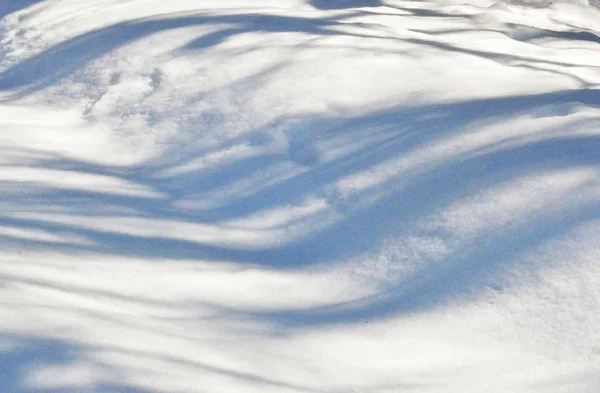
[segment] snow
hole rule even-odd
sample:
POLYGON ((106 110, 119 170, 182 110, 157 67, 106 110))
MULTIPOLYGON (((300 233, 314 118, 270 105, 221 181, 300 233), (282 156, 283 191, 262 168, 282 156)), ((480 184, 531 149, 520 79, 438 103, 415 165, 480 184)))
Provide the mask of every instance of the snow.
POLYGON ((596 1, 390 0, 16 0, 0 3, 0 389, 3 393, 300 392, 372 393, 423 392, 555 392, 596 393, 600 387, 600 63, 600 5, 596 1))

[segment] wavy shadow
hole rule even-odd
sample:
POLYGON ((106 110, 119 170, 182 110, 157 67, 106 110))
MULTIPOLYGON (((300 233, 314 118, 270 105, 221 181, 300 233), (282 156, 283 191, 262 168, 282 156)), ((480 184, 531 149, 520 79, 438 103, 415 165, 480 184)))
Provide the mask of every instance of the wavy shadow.
POLYGON ((62 42, 34 56, 16 64, 0 74, 0 90, 17 90, 13 99, 27 95, 51 85, 81 69, 94 60, 128 44, 153 34, 173 29, 201 25, 228 26, 219 30, 182 45, 181 50, 202 50, 212 47, 233 36, 249 32, 277 33, 282 32, 299 32, 316 36, 341 35, 355 35, 350 33, 344 33, 334 28, 341 25, 341 20, 357 15, 357 11, 346 15, 339 15, 329 18, 310 18, 250 13, 233 15, 204 14, 180 14, 164 15, 159 18, 152 18, 123 22, 80 35, 62 42))
POLYGON ((22 10, 44 1, 46 0, 5 0, 0 3, 0 19, 1 19, 8 15, 22 10))
MULTIPOLYGON (((81 381, 75 381, 78 377, 73 374, 73 370, 83 364, 88 365, 96 363, 88 357, 84 347, 65 340, 10 334, 12 335, 0 335, 0 340, 6 340, 9 346, 0 352, 0 385, 4 393, 18 393, 26 391, 33 393, 76 393, 81 391, 81 381)), ((110 382, 101 382, 94 385, 97 390, 108 393, 153 393, 153 391, 125 384, 110 382)), ((106 367, 106 365, 96 365, 100 367, 106 367)))
POLYGON ((382 6, 381 0, 309 0, 309 4, 318 9, 323 10, 349 9, 350 8, 377 7, 382 6))
MULTIPOLYGON (((348 154, 303 168, 284 155, 250 157, 204 171, 156 177, 165 167, 152 164, 123 169, 58 158, 40 160, 34 167, 59 169, 113 177, 150 189, 161 194, 160 198, 142 198, 132 195, 111 195, 98 190, 39 190, 23 199, 17 184, 6 184, 3 202, 25 206, 24 211, 49 211, 48 207, 79 218, 100 218, 124 212, 127 218, 135 211, 135 217, 157 222, 164 221, 189 225, 215 225, 295 204, 309 196, 326 195, 330 186, 344 178, 428 145, 440 138, 463 132, 474 122, 496 121, 549 105, 596 105, 600 96, 598 91, 580 90, 516 97, 509 97, 382 111, 343 121, 320 134, 318 143, 331 143, 341 138, 360 138, 361 130, 373 129, 374 138, 348 154), (291 168, 293 174, 262 185, 257 179, 239 192, 224 198, 214 197, 216 192, 253 178, 260 179, 262 173, 280 165, 291 168), (182 197, 197 195, 217 205, 191 210, 175 204, 182 197), (116 212, 107 214, 106 207, 116 212)), ((66 251, 75 249, 149 258, 200 259, 228 260, 274 267, 280 269, 294 269, 352 257, 375 247, 388 235, 405 233, 413 222, 428 211, 439 209, 476 191, 549 168, 561 169, 569 166, 596 165, 600 146, 596 137, 575 137, 546 140, 504 150, 482 152, 469 159, 424 167, 407 179, 391 178, 374 191, 388 190, 375 204, 363 205, 360 199, 369 195, 358 194, 355 200, 332 201, 340 210, 341 218, 315 231, 299 234, 283 244, 257 249, 220 245, 157 233, 144 235, 82 226, 75 223, 46 221, 32 217, 6 216, 2 219, 4 225, 52 233, 70 234, 65 243, 55 244, 33 239, 4 237, 5 243, 30 247, 42 246, 66 251), (69 243, 69 236, 87 239, 89 244, 69 243), (331 247, 343 239, 344 247, 331 247)), ((198 154, 190 151, 188 160, 198 160, 198 154)), ((182 160, 165 165, 186 165, 182 160)))

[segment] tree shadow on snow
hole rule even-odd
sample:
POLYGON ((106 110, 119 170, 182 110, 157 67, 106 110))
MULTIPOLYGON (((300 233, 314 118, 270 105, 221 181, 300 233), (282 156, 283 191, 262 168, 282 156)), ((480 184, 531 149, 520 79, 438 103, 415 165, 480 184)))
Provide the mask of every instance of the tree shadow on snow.
MULTIPOLYGON (((94 254, 143 258, 149 263, 180 259, 237 263, 241 268, 258 266, 283 271, 326 268, 330 264, 355 258, 380 248, 385 242, 406 239, 415 232, 419 221, 456 203, 466 203, 471 196, 538 174, 582 168, 599 168, 600 135, 565 135, 489 145, 438 162, 431 156, 409 174, 390 176, 376 187, 366 189, 351 200, 332 196, 331 189, 339 180, 413 153, 452 136, 468 135, 482 124, 494 124, 518 115, 554 115, 547 107, 595 106, 600 100, 600 91, 579 90, 525 96, 507 97, 382 110, 357 117, 321 120, 309 119, 294 125, 295 133, 305 123, 308 136, 287 152, 259 157, 247 157, 210 169, 164 175, 165 170, 181 168, 213 151, 192 149, 174 159, 170 151, 161 159, 131 167, 115 167, 81 161, 29 151, 13 152, 28 158, 30 168, 70 171, 111 177, 147 187, 163 196, 159 198, 107 194, 101 190, 27 189, 27 183, 5 182, 1 184, 0 205, 12 206, 0 216, 0 228, 16 228, 61 236, 62 244, 3 231, 0 235, 1 249, 48 251, 74 255, 94 254), (340 213, 337 220, 296 237, 288 243, 257 250, 175 238, 169 233, 149 236, 106 228, 85 227, 77 219, 145 218, 150 226, 153 222, 171 221, 181 226, 189 224, 216 225, 274 210, 281 210, 314 196, 328 197, 328 203, 340 213), (285 175, 270 182, 255 181, 241 193, 222 200, 218 206, 195 209, 179 207, 173 203, 190 192, 208 195, 283 165, 285 175), (58 222, 32 217, 15 217, 8 212, 63 213, 65 220, 58 222), (346 153, 330 158, 319 154, 328 146, 339 146, 346 153), (296 156, 312 140, 307 158, 296 156)), ((562 211, 522 218, 511 225, 499 225, 452 249, 441 261, 428 261, 410 275, 387 285, 379 294, 345 303, 324 307, 283 311, 223 310, 223 314, 267 322, 279 328, 360 323, 431 310, 480 291, 502 290, 505 277, 520 255, 583 224, 600 218, 597 200, 567 205, 562 211)), ((119 381, 119 372, 94 358, 95 351, 116 351, 123 355, 191 369, 249 383, 310 391, 309 387, 291 385, 283 379, 263 379, 251 373, 219 368, 202 359, 141 350, 131 351, 121 348, 91 348, 59 340, 8 336, 0 357, 0 384, 6 392, 59 393, 78 391, 70 385, 44 384, 38 375, 50 375, 82 365, 114 378, 93 385, 101 392, 147 393, 151 391, 119 381)), ((158 306, 141 298, 44 280, 2 275, 0 282, 54 289, 83 296, 132 303, 143 307, 158 306)), ((73 308, 75 318, 121 325, 134 322, 109 313, 73 308)), ((267 143, 264 128, 231 143, 267 143)), ((166 301, 157 305, 170 310, 182 305, 166 301)), ((453 235, 434 231, 427 234, 443 239, 453 235)), ((128 328, 149 331, 152 327, 139 325, 128 328)))
MULTIPOLYGON (((97 253, 160 260, 230 261, 245 266, 258 265, 277 270, 297 270, 349 260, 379 248, 385 241, 409 237, 419 220, 477 194, 532 175, 575 168, 599 166, 600 137, 575 135, 476 149, 441 162, 427 156, 422 166, 408 174, 391 175, 379 184, 345 197, 336 189, 338 182, 415 152, 451 136, 468 136, 471 128, 554 107, 596 106, 600 104, 600 90, 579 90, 393 108, 349 118, 319 118, 283 119, 212 148, 177 147, 153 161, 125 168, 92 163, 56 155, 27 161, 30 168, 100 175, 152 189, 159 197, 111 194, 98 188, 81 190, 40 187, 25 190, 28 184, 4 181, 0 202, 13 207, 0 218, 2 227, 21 229, 0 232, 0 244, 6 249, 27 249, 97 253), (319 212, 297 221, 308 220, 313 229, 263 247, 245 247, 176 236, 185 225, 201 225, 240 230, 239 220, 285 210, 311 198, 322 198, 335 213, 333 219, 319 223, 319 212), (268 134, 276 128, 287 138, 287 150, 240 158, 218 166, 190 171, 180 169, 231 146, 269 145, 268 134), (172 233, 140 232, 79 224, 83 221, 110 218, 144 219, 144 225, 167 223, 172 233), (40 232, 64 237, 61 243, 26 234, 40 232), (57 213, 65 218, 56 222, 31 213, 57 213), (212 203, 190 209, 178 203, 183 200, 212 203), (329 157, 322 153, 332 146, 343 153, 329 157)), ((554 217, 531 217, 510 228, 499 228, 453 250, 440 265, 427 265, 380 295, 351 304, 320 310, 259 314, 283 324, 308 324, 357 321, 433 308, 453 297, 468 294, 499 279, 520 254, 599 215, 593 203, 573 207, 554 217)), ((0 75, 0 88, 18 90, 21 95, 32 93, 70 75, 106 53, 141 38, 165 30, 203 24, 215 24, 228 26, 182 45, 180 50, 203 51, 233 36, 247 32, 280 32, 297 31, 316 36, 343 35, 370 36, 338 31, 342 19, 358 15, 357 11, 346 15, 315 19, 266 15, 174 15, 121 23, 70 39, 16 65, 0 75)), ((465 49, 427 39, 411 38, 404 40, 434 48, 503 61, 532 59, 465 49)), ((265 236, 297 224, 293 220, 280 226, 265 227, 265 236)), ((14 154, 37 156, 36 151, 21 151, 14 154)))
MULTIPOLYGON (((523 63, 519 67, 570 66, 568 62, 531 58, 523 55, 505 54, 464 48, 425 38, 405 38, 380 36, 372 33, 373 25, 366 26, 353 20, 362 16, 372 15, 372 10, 356 8, 381 5, 379 1, 362 0, 316 1, 311 2, 316 8, 327 9, 354 8, 344 14, 316 17, 299 17, 254 13, 223 15, 207 13, 175 13, 123 22, 88 32, 64 41, 10 67, 0 74, 0 90, 11 91, 12 97, 7 100, 17 99, 57 83, 63 79, 74 75, 91 62, 126 45, 157 33, 180 28, 205 25, 211 25, 220 27, 215 31, 201 36, 182 45, 180 51, 202 51, 213 47, 235 36, 247 33, 259 33, 272 34, 290 32, 300 32, 312 37, 345 36, 377 40, 390 44, 408 42, 441 50, 486 58, 506 64, 511 64, 518 60, 523 63), (350 31, 342 29, 352 24, 360 29, 350 31)), ((442 18, 453 17, 467 18, 471 15, 448 14, 442 11, 419 8, 405 8, 397 6, 386 5, 386 7, 407 12, 413 16, 442 18)), ((544 31, 543 36, 572 39, 595 41, 597 37, 588 32, 564 32, 544 31)), ((516 34, 517 39, 529 40, 533 38, 516 34)), ((435 31, 418 31, 425 34, 436 35, 435 31)), ((385 51, 390 49, 373 48, 373 51, 385 51)), ((546 69, 546 71, 558 73, 560 71, 546 69)), ((403 15, 389 14, 399 17, 403 15)), ((403 50, 397 52, 402 55, 403 50)))
MULTIPOLYGON (((392 177, 378 186, 347 198, 336 196, 332 185, 344 178, 410 153, 439 139, 462 133, 474 122, 495 121, 549 105, 596 104, 600 96, 597 91, 583 90, 519 97, 511 97, 386 110, 355 118, 340 120, 313 138, 313 145, 291 149, 286 153, 248 157, 209 169, 158 176, 166 170, 186 166, 188 160, 197 160, 208 152, 190 151, 187 159, 165 160, 166 167, 155 162, 125 169, 80 162, 62 157, 42 159, 34 167, 87 173, 115 178, 147 187, 163 196, 156 198, 107 194, 100 190, 74 190, 56 189, 38 190, 23 199, 23 185, 8 183, 3 184, 3 203, 22 204, 28 212, 59 211, 78 217, 100 218, 124 212, 135 212, 135 217, 184 225, 190 224, 217 225, 296 205, 307 197, 322 196, 339 212, 340 219, 317 230, 299 235, 282 244, 256 249, 215 244, 159 234, 137 235, 124 230, 119 232, 22 216, 5 216, 0 219, 4 226, 62 234, 68 237, 87 239, 88 245, 75 242, 55 243, 7 234, 0 235, 5 245, 12 247, 44 247, 63 250, 83 250, 148 258, 233 260, 242 263, 263 265, 281 269, 295 269, 352 257, 374 248, 385 238, 410 233, 412 224, 428 212, 442 209, 475 193, 540 171, 597 165, 600 142, 597 137, 577 136, 550 139, 501 148, 423 167, 409 176, 392 177), (330 160, 318 158, 320 146, 361 138, 365 141, 350 153, 330 160), (216 193, 243 184, 246 179, 256 180, 204 207, 189 209, 175 204, 183 198, 214 201, 216 193), (268 182, 261 181, 261 174, 279 166, 285 175, 268 182), (363 206, 362 201, 372 199, 376 201, 363 206), (366 138, 363 130, 374 130, 366 138), (309 150, 300 155, 296 149, 309 150)), ((546 232, 568 227, 548 221, 549 228, 544 228, 545 223, 536 223, 528 242, 538 238, 542 240, 546 232)), ((526 246, 521 235, 512 240, 516 251, 526 246)), ((494 245, 487 247, 478 247, 478 253, 494 254, 494 245)), ((257 137, 264 130, 256 130, 257 137)))
POLYGON ((310 0, 309 3, 314 7, 318 9, 325 10, 345 9, 352 8, 373 7, 377 7, 382 6, 381 0, 310 0))
MULTIPOLYGON (((254 13, 225 15, 180 13, 165 15, 159 17, 128 21, 120 23, 86 33, 64 41, 30 58, 21 61, 0 74, 0 90, 14 90, 13 99, 25 96, 56 83, 66 77, 71 76, 96 59, 135 41, 154 34, 174 29, 202 25, 225 26, 214 32, 204 35, 181 46, 182 51, 200 51, 213 47, 231 37, 249 32, 275 33, 290 32, 301 32, 309 36, 320 37, 346 35, 361 37, 361 34, 342 32, 336 28, 344 25, 343 20, 361 15, 361 11, 352 11, 344 15, 316 18, 273 15, 254 13)), ((366 29, 364 37, 368 37, 369 33, 366 29)))
MULTIPOLYGON (((2 346, 0 353, 0 384, 3 393, 20 393, 24 392, 39 393, 81 393, 81 384, 90 382, 83 379, 82 369, 95 369, 99 375, 110 375, 110 379, 119 379, 120 371, 99 363, 88 355, 85 348, 65 340, 13 334, 9 335, 0 335, 0 342, 2 346)), ((110 393, 151 393, 152 391, 128 385, 123 383, 105 382, 91 382, 96 391, 110 393)))
POLYGON ((17 12, 32 6, 38 3, 45 1, 46 0, 4 0, 0 2, 0 19, 4 18, 5 16, 15 12, 17 12))
MULTIPOLYGON (((331 9, 347 8, 340 4, 352 5, 353 10, 329 16, 311 17, 299 17, 256 13, 230 14, 225 15, 206 13, 176 13, 126 21, 88 32, 59 43, 31 57, 17 63, 0 73, 0 89, 10 93, 5 100, 10 101, 24 97, 71 77, 95 60, 136 41, 168 30, 197 26, 219 26, 216 30, 185 43, 178 49, 179 53, 205 51, 233 37, 247 33, 274 34, 292 32, 300 32, 311 38, 319 38, 343 36, 368 39, 385 43, 388 47, 374 47, 369 51, 392 53, 410 57, 411 53, 401 49, 394 49, 395 44, 411 43, 435 49, 493 60, 509 66, 542 69, 547 72, 557 73, 576 79, 575 76, 557 71, 555 66, 567 67, 574 65, 569 62, 537 58, 519 54, 506 54, 497 52, 465 48, 425 37, 420 38, 382 36, 373 32, 375 26, 362 24, 359 17, 373 15, 365 5, 375 6, 380 3, 367 0, 350 0, 346 2, 313 1, 316 8, 331 9), (363 4, 366 8, 359 9, 358 4, 363 4), (355 29, 348 30, 349 25, 355 29)), ((466 14, 451 14, 440 11, 418 8, 408 8, 386 5, 386 7, 407 12, 413 16, 440 18, 469 18, 466 14)), ((597 37, 593 34, 585 32, 557 32, 548 30, 543 32, 543 38, 550 37, 591 41, 595 42, 597 37)), ((536 37, 516 34, 514 39, 530 40, 536 37)), ((433 36, 438 35, 437 31, 415 30, 420 33, 433 36)), ((399 18, 404 15, 390 14, 399 18)), ((507 25, 515 30, 517 26, 507 25)), ((252 45, 246 49, 253 50, 252 45)))

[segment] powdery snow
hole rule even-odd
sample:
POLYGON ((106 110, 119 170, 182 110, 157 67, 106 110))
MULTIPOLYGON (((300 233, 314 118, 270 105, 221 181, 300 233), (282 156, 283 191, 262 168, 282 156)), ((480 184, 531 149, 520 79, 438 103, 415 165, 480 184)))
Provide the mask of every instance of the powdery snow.
POLYGON ((4 393, 299 392, 365 393, 432 392, 543 392, 596 393, 600 387, 600 63, 600 10, 596 1, 552 1, 240 0, 17 0, 0 4, 0 390, 4 393))

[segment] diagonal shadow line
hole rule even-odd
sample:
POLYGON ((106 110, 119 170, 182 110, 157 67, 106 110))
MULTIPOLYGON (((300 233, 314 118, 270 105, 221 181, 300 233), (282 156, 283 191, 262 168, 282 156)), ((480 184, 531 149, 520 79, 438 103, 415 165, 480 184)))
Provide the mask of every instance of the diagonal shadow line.
POLYGON ((219 15, 211 14, 175 14, 165 15, 160 19, 143 19, 124 22, 89 32, 67 40, 17 64, 0 74, 0 90, 22 89, 11 98, 16 99, 41 89, 64 78, 94 60, 134 41, 162 31, 198 25, 218 25, 229 26, 217 33, 213 33, 204 38, 188 44, 190 49, 205 49, 221 42, 231 36, 248 32, 274 33, 295 31, 313 35, 355 35, 332 29, 336 26, 343 25, 340 20, 360 15, 359 11, 328 18, 309 18, 260 14, 219 15))
POLYGON ((519 113, 526 113, 540 106, 563 103, 578 103, 590 106, 600 106, 600 90, 576 90, 539 94, 528 96, 506 97, 424 106, 420 108, 382 111, 348 121, 327 132, 334 133, 339 130, 356 129, 363 127, 377 127, 391 135, 380 142, 370 144, 354 152, 352 156, 345 156, 286 180, 264 188, 249 196, 240 198, 229 204, 222 205, 219 209, 227 213, 238 214, 242 205, 246 214, 260 210, 266 200, 277 200, 284 204, 309 189, 316 190, 334 182, 350 173, 360 171, 369 166, 373 166, 427 144, 441 135, 447 137, 468 127, 470 123, 510 116, 519 113), (429 118, 429 114, 442 114, 434 119, 429 118))
MULTIPOLYGON (((249 250, 154 236, 143 237, 106 230, 80 228, 76 225, 50 223, 32 220, 2 219, 6 223, 15 226, 43 229, 49 232, 71 231, 93 241, 97 246, 71 245, 70 248, 91 250, 157 258, 193 258, 215 260, 226 260, 270 266, 280 269, 296 269, 306 266, 333 261, 359 254, 365 250, 375 247, 386 233, 404 232, 420 217, 479 190, 509 181, 526 173, 549 168, 560 169, 576 166, 597 165, 600 159, 595 152, 600 151, 600 140, 596 137, 557 138, 529 144, 522 147, 482 154, 464 161, 445 163, 443 167, 426 168, 397 191, 372 206, 360 207, 349 213, 339 222, 316 232, 292 239, 288 243, 261 250, 249 250), (331 247, 340 238, 345 239, 345 247, 331 247)), ((69 248, 65 245, 50 245, 56 248, 69 248)))
MULTIPOLYGON (((412 126, 419 131, 413 133, 412 139, 387 140, 379 150, 368 151, 374 146, 369 146, 357 155, 323 165, 261 190, 250 197, 239 198, 234 205, 225 205, 218 209, 200 214, 178 214, 171 209, 161 207, 160 202, 142 203, 137 199, 105 197, 100 194, 55 193, 52 201, 44 200, 44 194, 38 198, 39 203, 49 202, 65 205, 65 195, 70 195, 68 205, 72 207, 73 201, 70 197, 85 195, 99 202, 136 208, 146 217, 179 217, 190 223, 209 219, 214 221, 241 216, 280 204, 292 201, 304 194, 317 191, 341 177, 394 157, 414 147, 428 143, 439 135, 463 130, 471 121, 508 115, 542 105, 570 102, 597 103, 598 91, 578 90, 521 97, 514 97, 435 105, 418 110, 396 111, 387 116, 381 112, 349 121, 344 126, 360 128, 374 125, 388 131, 387 126, 411 116, 426 119, 417 121, 412 126), (453 123, 444 118, 432 120, 423 115, 432 112, 448 113, 459 119, 453 123)), ((281 268, 291 268, 329 261, 340 256, 351 255, 377 242, 377 237, 369 233, 373 220, 361 214, 359 206, 331 229, 326 228, 296 239, 291 243, 265 250, 252 251, 159 237, 141 237, 120 233, 79 228, 75 225, 65 225, 31 221, 12 221, 13 225, 44 229, 50 232, 73 231, 92 240, 94 245, 43 245, 73 250, 77 248, 128 255, 159 256, 181 258, 231 259, 241 262, 272 265, 281 268), (336 234, 342 234, 352 240, 346 249, 332 248, 329 243, 336 234)), ((593 150, 600 149, 595 139, 578 138, 544 141, 521 150, 513 150, 513 155, 504 157, 498 153, 485 154, 478 164, 455 163, 444 168, 426 168, 417 174, 424 177, 420 180, 411 179, 402 186, 405 201, 409 202, 408 196, 426 194, 432 190, 451 190, 456 186, 447 179, 454 179, 457 173, 481 173, 481 169, 504 162, 520 162, 530 170, 545 162, 539 152, 546 152, 545 156, 579 165, 595 164, 593 150)), ((146 178, 142 180, 127 176, 127 179, 167 191, 146 178)), ((425 199, 427 209, 436 207, 435 200, 425 199)), ((393 229, 396 225, 385 216, 380 219, 393 229)), ((398 206, 396 217, 404 215, 407 207, 398 206)), ((423 210, 410 201, 409 206, 413 213, 423 210)), ((512 167, 516 177, 521 167, 512 167)), ((35 241, 22 241, 33 247, 35 241)), ((487 183, 473 182, 483 188, 487 183)), ((13 244, 17 240, 5 238, 13 244)), ((445 203, 442 197, 437 205, 445 203)), ((467 195, 463 192, 454 196, 467 195)), ((88 202, 81 200, 82 206, 88 202)))
POLYGON ((382 0, 309 0, 308 3, 312 6, 318 9, 323 10, 337 10, 342 9, 370 7, 379 7, 383 5, 382 0))
MULTIPOLYGON (((404 152, 425 145, 442 134, 447 136, 462 130, 471 122, 528 112, 539 106, 564 103, 578 103, 588 105, 598 105, 600 98, 598 90, 578 90, 548 93, 529 96, 506 97, 446 104, 431 105, 418 108, 382 111, 352 119, 322 133, 322 137, 335 138, 340 131, 367 128, 376 128, 378 133, 387 134, 377 142, 367 144, 350 155, 329 162, 286 180, 258 190, 252 195, 236 199, 231 205, 226 204, 213 211, 195 212, 193 219, 229 218, 258 211, 264 207, 265 200, 278 200, 285 204, 292 198, 302 194, 303 189, 315 190, 337 180, 348 173, 358 171, 385 161, 404 152), (430 114, 436 114, 436 118, 431 118, 430 114)), ((129 168, 102 166, 72 159, 59 157, 41 160, 35 167, 76 171, 114 177, 149 187, 166 195, 168 200, 172 200, 190 187, 197 187, 201 190, 209 191, 259 171, 281 160, 285 160, 284 155, 267 158, 260 156, 247 158, 215 169, 203 174, 192 173, 166 177, 162 179, 156 178, 155 172, 186 163, 185 159, 166 163, 158 168, 153 164, 148 167, 142 164, 129 168)), ((62 190, 54 192, 45 192, 34 199, 30 197, 29 201, 45 203, 47 199, 60 204, 60 192, 70 199, 101 198, 106 202, 145 210, 150 209, 150 215, 160 214, 183 218, 187 213, 179 214, 172 208, 164 205, 164 201, 143 200, 125 196, 108 196, 92 191, 74 191, 62 190)), ((198 159, 193 150, 189 158, 198 159)))
MULTIPOLYGON (((599 35, 589 31, 571 31, 553 30, 533 27, 528 25, 522 25, 511 23, 507 23, 506 26, 510 28, 515 32, 519 32, 520 29, 526 29, 526 33, 521 37, 512 38, 519 41, 530 42, 541 39, 548 38, 554 38, 567 41, 580 41, 596 43, 600 43, 600 37, 599 35)), ((441 36, 451 34, 469 33, 471 31, 464 29, 450 28, 452 29, 431 30, 411 29, 411 31, 428 35, 437 36, 441 36)), ((494 33, 507 34, 503 30, 491 28, 481 28, 476 31, 496 32, 494 33)))
POLYGON ((189 26, 209 24, 227 26, 219 31, 212 33, 184 45, 182 49, 199 50, 211 47, 233 36, 249 32, 277 33, 295 31, 317 36, 344 35, 388 40, 393 39, 433 47, 447 51, 459 52, 506 62, 511 60, 528 61, 569 67, 570 63, 536 59, 520 55, 511 55, 458 47, 445 43, 417 38, 400 38, 373 36, 367 33, 363 34, 344 32, 336 27, 345 25, 342 20, 366 14, 360 10, 341 15, 337 15, 327 18, 310 18, 257 14, 222 15, 206 14, 199 15, 179 14, 166 15, 161 19, 143 19, 124 22, 83 34, 58 44, 36 55, 17 64, 0 74, 0 90, 15 90, 11 100, 28 95, 66 77, 92 61, 131 42, 162 31, 189 26))
POLYGON ((96 350, 114 352, 124 354, 129 356, 155 359, 167 362, 167 363, 186 366, 242 381, 280 388, 316 393, 325 393, 325 390, 319 389, 306 385, 298 385, 275 378, 268 378, 251 373, 212 365, 204 362, 155 352, 147 350, 137 350, 121 348, 101 347, 97 347, 96 350))
POLYGON ((42 3, 46 0, 4 0, 0 2, 0 19, 1 19, 8 15, 22 10, 30 7, 38 3, 42 3))
MULTIPOLYGON (((483 234, 476 244, 470 243, 456 250, 444 260, 444 265, 436 265, 430 270, 425 269, 396 284, 398 287, 368 298, 339 305, 307 310, 274 312, 246 312, 230 310, 246 315, 265 319, 288 326, 298 326, 322 324, 354 323, 359 321, 388 318, 392 315, 413 313, 442 306, 458 298, 471 295, 477 289, 496 281, 502 281, 505 271, 523 253, 536 247, 553 238, 558 238, 577 226, 600 218, 597 202, 593 201, 576 207, 559 216, 544 216, 544 220, 529 220, 506 232, 507 228, 499 228, 496 232, 483 234)), ((360 211, 359 215, 349 219, 345 231, 339 226, 330 230, 336 232, 332 237, 322 233, 318 235, 325 243, 316 254, 324 253, 328 245, 331 249, 332 239, 342 238, 346 244, 353 244, 370 236, 373 243, 381 238, 375 224, 388 230, 399 225, 403 227, 397 235, 410 232, 412 223, 429 211, 435 211, 454 200, 460 200, 472 191, 508 182, 524 174, 539 171, 545 172, 579 167, 599 166, 600 156, 596 153, 600 147, 600 136, 572 138, 563 138, 535 143, 530 146, 490 153, 492 157, 489 161, 502 163, 496 167, 488 165, 488 159, 478 156, 453 165, 439 176, 440 184, 429 179, 421 181, 422 185, 402 190, 371 208, 360 211), (470 186, 465 189, 446 197, 452 179, 448 176, 451 172, 465 174, 465 166, 479 169, 460 181, 470 186), (419 195, 419 203, 406 206, 401 202, 390 216, 390 206, 395 200, 406 201, 402 194, 419 195), (543 160, 550 151, 556 153, 549 162, 543 160), (565 145, 569 148, 560 151, 560 147, 565 145), (431 184, 436 184, 436 190, 431 189, 431 184)))
POLYGON ((491 242, 467 246, 456 251, 448 258, 444 260, 444 265, 436 265, 433 269, 418 272, 375 295, 366 298, 326 307, 295 311, 265 312, 246 312, 238 310, 229 310, 232 312, 274 322, 286 326, 301 326, 349 324, 364 321, 376 321, 392 317, 425 312, 471 298, 485 288, 500 292, 504 289, 504 276, 522 253, 541 245, 554 237, 558 238, 583 223, 594 221, 600 218, 597 207, 593 203, 580 208, 570 217, 540 221, 526 225, 508 234, 498 231, 491 242))
MULTIPOLYGON (((88 350, 85 346, 70 340, 43 337, 21 334, 1 334, 0 338, 7 340, 12 345, 0 353, 0 384, 3 393, 20 393, 24 392, 37 393, 65 393, 78 391, 81 387, 73 388, 72 383, 56 381, 49 386, 45 384, 34 384, 26 377, 35 371, 46 367, 53 369, 72 366, 73 363, 84 360, 106 368, 107 364, 100 364, 95 360, 90 358, 88 350)), ((124 382, 101 380, 96 383, 94 388, 107 393, 158 393, 157 391, 139 387, 124 382)), ((121 374, 121 370, 111 370, 115 376, 121 374)))

